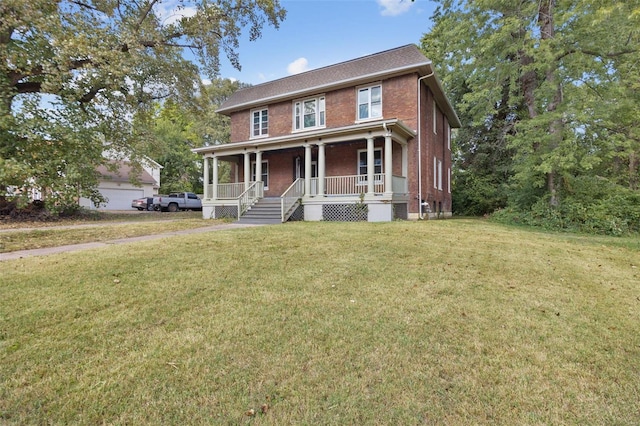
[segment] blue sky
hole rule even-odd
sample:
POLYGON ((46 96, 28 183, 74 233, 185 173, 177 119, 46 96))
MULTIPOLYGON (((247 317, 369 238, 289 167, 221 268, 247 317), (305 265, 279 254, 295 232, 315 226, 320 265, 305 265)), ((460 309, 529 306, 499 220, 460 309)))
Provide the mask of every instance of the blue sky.
POLYGON ((245 83, 258 84, 302 72, 412 43, 419 44, 422 35, 432 27, 431 16, 436 6, 435 2, 424 0, 322 0, 281 0, 281 4, 287 11, 287 16, 278 30, 270 26, 265 28, 260 39, 250 42, 245 35, 240 42, 239 54, 242 72, 235 70, 226 58, 222 57, 221 77, 235 79, 245 83))

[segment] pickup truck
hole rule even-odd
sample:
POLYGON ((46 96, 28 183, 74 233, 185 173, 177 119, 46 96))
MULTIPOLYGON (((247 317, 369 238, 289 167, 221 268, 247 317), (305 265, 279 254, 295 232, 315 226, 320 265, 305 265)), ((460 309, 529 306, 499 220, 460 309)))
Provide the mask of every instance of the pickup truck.
POLYGON ((182 210, 202 210, 202 206, 201 201, 196 194, 188 192, 182 192, 178 193, 172 193, 167 196, 162 196, 158 198, 158 202, 161 211, 176 212, 182 210))

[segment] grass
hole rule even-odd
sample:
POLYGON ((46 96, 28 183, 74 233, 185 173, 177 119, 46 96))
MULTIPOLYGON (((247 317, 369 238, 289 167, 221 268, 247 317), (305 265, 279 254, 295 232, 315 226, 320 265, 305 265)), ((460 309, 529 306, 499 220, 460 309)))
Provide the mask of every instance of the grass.
POLYGON ((99 221, 78 221, 64 222, 65 225, 33 227, 31 223, 27 224, 28 228, 16 228, 13 223, 11 228, 0 229, 0 253, 22 250, 26 250, 90 242, 102 242, 116 239, 156 234, 208 226, 221 222, 201 219, 201 213, 197 212, 198 216, 178 216, 185 213, 109 216, 105 216, 105 220, 99 221))
POLYGON ((0 230, 4 230, 30 228, 43 228, 113 222, 116 223, 135 223, 142 222, 173 221, 187 218, 189 219, 202 218, 202 213, 197 211, 185 211, 174 213, 165 212, 161 213, 157 212, 150 212, 133 210, 129 211, 100 211, 82 210, 74 216, 52 218, 52 220, 13 220, 6 216, 0 216, 0 230))
POLYGON ((301 223, 173 237, 171 246, 155 241, 0 263, 0 421, 9 424, 243 424, 638 424, 640 391, 640 251, 631 243, 621 247, 620 240, 540 233, 473 220, 379 223, 375 224, 301 223))

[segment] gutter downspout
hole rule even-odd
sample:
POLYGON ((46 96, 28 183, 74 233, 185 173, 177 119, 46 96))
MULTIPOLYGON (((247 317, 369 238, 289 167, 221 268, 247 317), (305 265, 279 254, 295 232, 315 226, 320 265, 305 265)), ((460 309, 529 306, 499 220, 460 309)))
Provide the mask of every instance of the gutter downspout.
POLYGON ((422 173, 421 150, 421 143, 422 145, 421 137, 422 133, 421 130, 422 126, 421 119, 421 81, 434 75, 434 70, 431 73, 422 77, 418 78, 417 92, 418 98, 418 138, 418 193, 419 215, 419 219, 424 219, 422 200, 422 173))

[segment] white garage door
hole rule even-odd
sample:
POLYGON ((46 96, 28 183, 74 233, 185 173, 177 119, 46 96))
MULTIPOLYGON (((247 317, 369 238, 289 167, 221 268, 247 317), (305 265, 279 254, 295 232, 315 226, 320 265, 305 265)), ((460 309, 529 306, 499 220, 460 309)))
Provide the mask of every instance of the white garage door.
POLYGON ((100 193, 108 199, 107 207, 101 207, 102 209, 111 210, 132 210, 131 203, 133 199, 144 197, 144 189, 100 189, 100 193))

